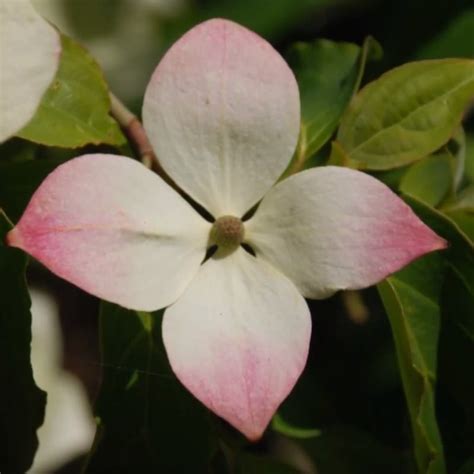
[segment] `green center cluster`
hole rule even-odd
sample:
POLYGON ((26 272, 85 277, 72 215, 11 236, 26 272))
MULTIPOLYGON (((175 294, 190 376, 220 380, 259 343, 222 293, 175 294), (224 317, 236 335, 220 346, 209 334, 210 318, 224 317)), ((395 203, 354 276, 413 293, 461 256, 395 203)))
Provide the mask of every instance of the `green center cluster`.
POLYGON ((230 215, 226 215, 218 218, 213 225, 210 232, 210 242, 216 245, 221 249, 231 251, 237 248, 243 241, 245 233, 244 225, 241 219, 230 215))

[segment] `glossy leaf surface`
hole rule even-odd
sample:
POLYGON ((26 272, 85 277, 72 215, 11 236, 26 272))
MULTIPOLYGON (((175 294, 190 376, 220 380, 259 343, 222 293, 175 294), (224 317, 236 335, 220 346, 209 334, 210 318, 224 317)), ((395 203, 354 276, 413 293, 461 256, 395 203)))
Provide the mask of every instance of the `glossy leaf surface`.
POLYGON ((31 141, 50 146, 70 148, 75 148, 90 144, 98 144, 121 145, 125 143, 125 139, 117 123, 109 115, 110 104, 107 87, 99 66, 86 50, 69 38, 62 36, 62 54, 59 69, 55 78, 42 100, 39 108, 32 120, 16 135, 31 141))
POLYGON ((102 349, 103 379, 95 410, 98 423, 96 439, 85 472, 174 472, 205 472, 215 449, 215 442, 210 423, 210 415, 178 382, 168 365, 161 339, 161 314, 129 311, 108 303, 102 303, 100 314, 100 334, 102 349), (185 453, 180 450, 184 445, 185 453))
POLYGON ((408 63, 384 74, 377 80, 366 86, 354 99, 344 115, 338 134, 338 140, 351 159, 356 160, 360 168, 371 169, 388 169, 398 167, 418 160, 438 149, 450 138, 461 119, 463 111, 474 94, 474 60, 447 59, 408 63))

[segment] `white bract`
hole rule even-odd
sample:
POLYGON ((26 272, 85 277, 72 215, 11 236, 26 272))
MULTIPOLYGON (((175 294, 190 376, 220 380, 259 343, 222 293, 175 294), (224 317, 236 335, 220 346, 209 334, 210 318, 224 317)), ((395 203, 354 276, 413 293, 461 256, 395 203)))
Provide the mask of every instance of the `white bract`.
POLYGON ((288 395, 305 366, 311 333, 310 313, 303 297, 324 298, 338 290, 370 286, 422 254, 445 246, 445 242, 424 225, 396 195, 376 179, 356 171, 329 166, 305 171, 274 185, 290 161, 297 142, 300 122, 299 94, 296 80, 284 60, 266 41, 244 28, 227 20, 212 20, 196 26, 171 47, 153 74, 145 95, 143 114, 145 128, 164 169, 184 191, 215 217, 217 224, 209 223, 160 178, 132 159, 113 155, 85 155, 58 167, 39 187, 18 224, 8 236, 8 242, 27 251, 55 273, 96 296, 136 310, 154 310, 165 307, 163 336, 170 363, 179 380, 201 401, 252 439, 258 439, 282 400, 288 395), (205 262, 206 248, 215 243, 222 247, 205 262), (258 202, 259 206, 251 220, 242 223, 242 217, 258 202), (244 242, 254 250, 255 257, 239 245, 244 242))
POLYGON ((33 117, 45 92, 51 83, 58 69, 61 49, 59 33, 41 17, 34 9, 29 0, 0 0, 0 143, 11 137, 27 124, 33 117))
POLYGON ((35 455, 34 462, 29 472, 33 474, 53 472, 68 462, 87 452, 92 444, 95 430, 95 424, 84 388, 79 380, 72 374, 63 369, 63 358, 62 338, 59 317, 59 307, 51 296, 42 290, 30 287, 32 324, 31 360, 35 381, 41 389, 47 391, 47 401, 44 421, 37 433, 39 445, 35 455))

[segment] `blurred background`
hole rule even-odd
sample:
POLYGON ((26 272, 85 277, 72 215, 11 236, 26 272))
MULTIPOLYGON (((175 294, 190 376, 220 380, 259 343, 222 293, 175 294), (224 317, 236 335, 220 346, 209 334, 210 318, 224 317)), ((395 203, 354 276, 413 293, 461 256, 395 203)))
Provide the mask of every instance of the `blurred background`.
POLYGON ((118 96, 139 108, 144 88, 152 71, 163 53, 178 37, 195 24, 211 17, 229 18, 244 25, 263 36, 283 52, 292 42, 310 40, 320 37, 361 43, 366 35, 372 35, 382 44, 385 54, 377 72, 413 59, 455 56, 472 56, 474 52, 473 30, 474 26, 474 6, 471 0, 340 0, 105 0, 33 0, 39 11, 62 30, 85 45, 99 61, 112 88, 118 96))
MULTIPOLYGON (((212 17, 229 18, 250 28, 269 40, 283 55, 292 43, 320 38, 361 43, 368 34, 380 41, 384 52, 383 60, 369 63, 364 82, 391 68, 411 60, 448 57, 474 57, 474 5, 472 0, 216 0, 34 0, 36 7, 50 21, 90 50, 101 66, 112 91, 139 114, 145 88, 151 73, 166 50, 177 38, 196 23, 212 17)), ((336 473, 407 473, 412 466, 410 456, 410 428, 389 324, 376 292, 370 289, 360 293, 342 293, 326 301, 310 302, 314 323, 313 340, 308 365, 299 383, 282 408, 282 413, 296 425, 321 430, 321 436, 294 444, 273 437, 249 449, 254 453, 269 452, 307 472, 336 473)), ((98 301, 58 279, 35 263, 29 268, 29 282, 33 292, 33 349, 33 365, 38 384, 50 393, 45 426, 40 432, 40 449, 31 473, 78 473, 82 456, 88 451, 94 432, 92 409, 101 378, 98 332, 98 301), (53 420, 66 422, 68 436, 53 420)), ((474 443, 469 421, 473 414, 467 408, 465 387, 451 383, 456 368, 450 359, 441 357, 437 396, 439 421, 444 438, 450 472, 456 472, 474 443)), ((471 119, 467 126, 468 148, 474 148, 474 128, 471 119)), ((133 367, 117 366, 110 370, 133 371, 133 367)), ((466 171, 474 177, 474 169, 466 171)))

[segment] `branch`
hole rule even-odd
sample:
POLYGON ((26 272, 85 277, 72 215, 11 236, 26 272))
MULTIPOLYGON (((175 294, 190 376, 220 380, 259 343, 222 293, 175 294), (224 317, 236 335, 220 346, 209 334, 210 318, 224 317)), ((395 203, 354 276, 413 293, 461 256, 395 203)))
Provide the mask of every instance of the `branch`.
POLYGON ((154 171, 168 184, 176 190, 180 191, 178 187, 165 171, 162 167, 157 158, 149 141, 143 126, 138 117, 131 112, 114 94, 110 93, 111 109, 111 115, 117 120, 132 146, 139 157, 141 162, 148 168, 154 171))

